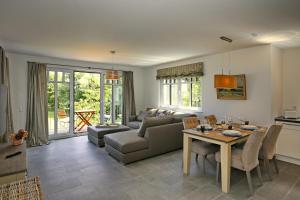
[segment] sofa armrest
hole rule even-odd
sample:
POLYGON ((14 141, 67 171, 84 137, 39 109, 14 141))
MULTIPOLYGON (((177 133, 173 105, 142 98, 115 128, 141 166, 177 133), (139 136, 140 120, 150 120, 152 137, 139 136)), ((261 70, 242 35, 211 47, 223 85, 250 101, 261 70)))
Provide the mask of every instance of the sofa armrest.
POLYGON ((129 116, 129 121, 137 121, 137 116, 135 115, 131 115, 133 116, 129 116))
POLYGON ((183 123, 179 122, 181 123, 177 123, 162 125, 160 126, 150 127, 146 129, 146 132, 144 137, 148 139, 149 143, 149 149, 150 147, 152 153, 156 154, 163 153, 171 151, 182 148, 183 144, 183 135, 182 130, 184 129, 183 127, 183 123))

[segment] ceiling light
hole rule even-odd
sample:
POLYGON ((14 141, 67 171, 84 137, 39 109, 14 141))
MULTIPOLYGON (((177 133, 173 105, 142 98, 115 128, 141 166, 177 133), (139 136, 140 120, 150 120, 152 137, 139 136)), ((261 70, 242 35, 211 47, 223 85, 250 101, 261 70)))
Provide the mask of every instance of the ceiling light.
MULTIPOLYGON (((106 73, 106 80, 118 80, 119 78, 119 73, 118 71, 113 69, 113 66, 111 70, 107 70, 106 73)), ((112 64, 113 62, 113 57, 116 52, 117 51, 113 51, 113 50, 109 52, 112 54, 112 64)))
POLYGON ((257 36, 256 39, 258 42, 267 43, 271 43, 284 42, 292 39, 296 37, 297 33, 290 31, 286 31, 288 32, 278 32, 267 34, 261 36, 257 36))

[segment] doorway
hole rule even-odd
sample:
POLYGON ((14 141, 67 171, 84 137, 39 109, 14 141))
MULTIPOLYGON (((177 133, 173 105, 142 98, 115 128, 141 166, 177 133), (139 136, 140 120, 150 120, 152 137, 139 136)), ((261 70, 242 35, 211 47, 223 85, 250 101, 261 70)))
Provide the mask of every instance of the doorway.
POLYGON ((47 74, 48 76, 48 126, 50 139, 53 138, 78 135, 86 132, 88 126, 107 123, 108 124, 122 124, 122 104, 123 100, 122 77, 121 72, 118 80, 107 80, 105 77, 105 71, 96 72, 80 71, 70 69, 52 68, 48 68, 47 74))

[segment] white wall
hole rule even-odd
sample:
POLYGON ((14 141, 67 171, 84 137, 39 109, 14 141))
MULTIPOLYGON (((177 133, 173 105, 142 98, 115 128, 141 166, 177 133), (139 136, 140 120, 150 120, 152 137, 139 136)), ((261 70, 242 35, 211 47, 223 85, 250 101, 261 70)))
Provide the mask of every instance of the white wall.
POLYGON ((156 66, 146 69, 147 76, 145 79, 145 91, 147 91, 147 97, 145 100, 145 105, 150 107, 159 105, 159 82, 155 78, 157 69, 197 62, 204 62, 203 91, 203 115, 214 114, 219 118, 223 118, 225 115, 230 115, 234 118, 242 117, 259 124, 267 125, 273 123, 272 112, 272 99, 271 76, 271 45, 264 45, 255 47, 238 50, 230 52, 231 63, 229 67, 224 67, 228 65, 228 60, 229 54, 225 53, 202 57, 185 60, 156 66), (232 74, 246 74, 247 92, 247 100, 217 100, 216 91, 214 87, 214 74, 221 73, 221 68, 224 68, 224 72, 228 73, 229 68, 232 74))
POLYGON ((297 108, 299 114, 300 112, 300 92, 299 88, 300 74, 300 48, 293 48, 289 49, 285 49, 283 52, 283 109, 290 109, 294 107, 295 105, 297 108))
MULTIPOLYGON (((7 53, 9 60, 10 66, 11 90, 13 111, 14 127, 16 131, 21 128, 25 128, 27 96, 27 61, 61 64, 70 65, 89 67, 111 68, 111 65, 98 63, 89 62, 85 62, 55 58, 47 57, 32 56, 28 55, 12 53, 7 53)), ((137 110, 143 109, 145 107, 144 102, 144 82, 143 78, 144 76, 144 69, 139 67, 125 66, 115 66, 114 69, 133 71, 134 75, 134 83, 136 106, 137 110)))
POLYGON ((271 46, 271 58, 270 56, 271 62, 271 81, 272 101, 272 112, 271 114, 273 118, 277 117, 282 115, 283 105, 283 96, 282 98, 283 90, 282 91, 283 84, 282 80, 283 78, 283 74, 282 76, 283 70, 283 51, 277 47, 271 46))

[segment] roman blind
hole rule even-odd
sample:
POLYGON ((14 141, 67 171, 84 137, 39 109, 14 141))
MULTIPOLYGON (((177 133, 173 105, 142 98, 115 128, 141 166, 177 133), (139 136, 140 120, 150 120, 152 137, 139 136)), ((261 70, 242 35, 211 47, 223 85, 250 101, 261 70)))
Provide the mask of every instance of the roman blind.
POLYGON ((173 78, 179 77, 196 76, 202 76, 204 75, 203 70, 203 62, 200 62, 196 63, 178 66, 167 68, 157 70, 157 74, 156 79, 160 79, 173 78))

